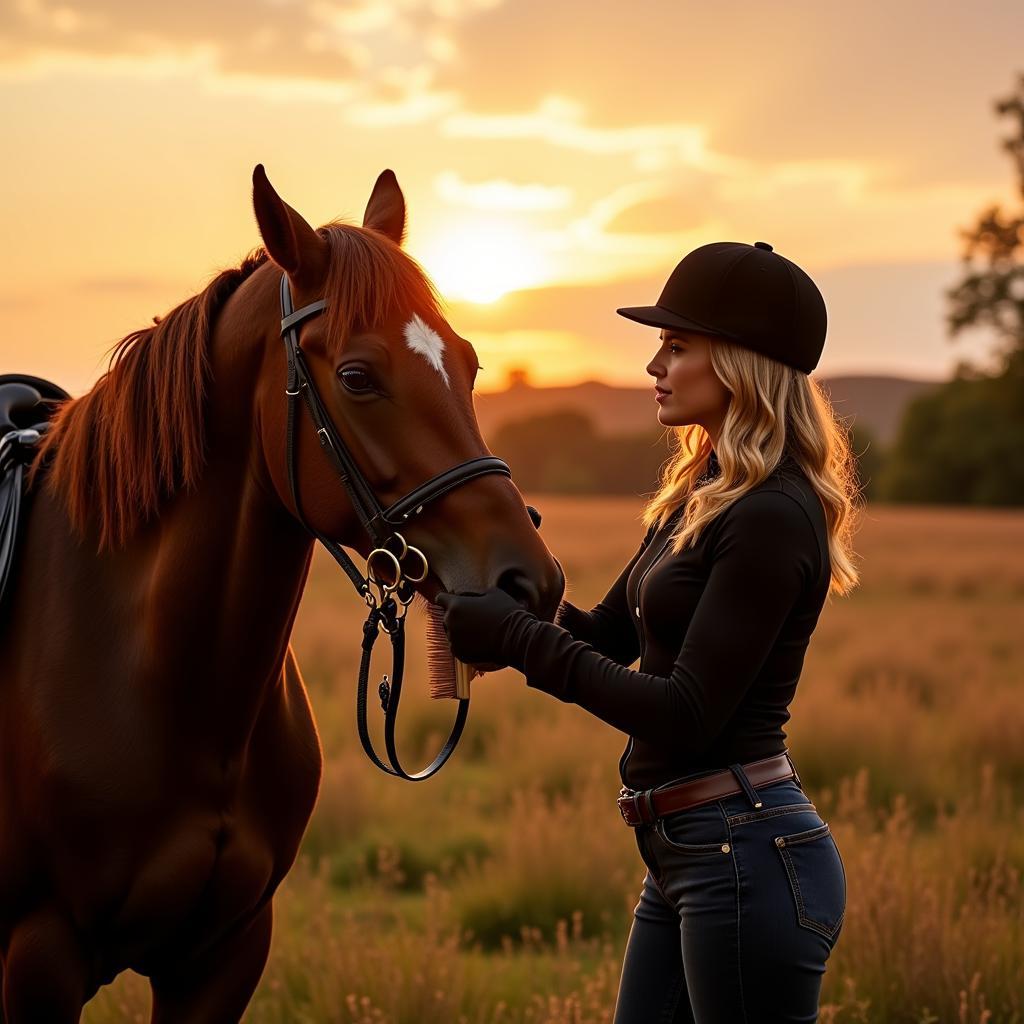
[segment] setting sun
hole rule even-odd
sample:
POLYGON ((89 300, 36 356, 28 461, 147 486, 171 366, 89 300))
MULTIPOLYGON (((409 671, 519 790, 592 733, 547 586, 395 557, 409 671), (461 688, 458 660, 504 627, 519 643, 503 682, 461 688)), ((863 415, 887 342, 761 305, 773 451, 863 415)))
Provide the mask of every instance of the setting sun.
POLYGON ((448 297, 484 304, 494 302, 509 292, 542 284, 548 277, 547 261, 540 249, 521 228, 495 220, 480 220, 444 229, 426 247, 419 259, 442 293, 448 297))

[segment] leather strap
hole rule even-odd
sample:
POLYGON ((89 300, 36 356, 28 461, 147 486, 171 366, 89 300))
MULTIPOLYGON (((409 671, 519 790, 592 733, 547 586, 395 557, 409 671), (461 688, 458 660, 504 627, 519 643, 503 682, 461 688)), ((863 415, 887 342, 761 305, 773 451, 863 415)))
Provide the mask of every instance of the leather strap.
MULTIPOLYGON (((733 771, 728 768, 702 777, 675 784, 669 783, 656 788, 640 791, 622 787, 617 802, 624 821, 632 827, 654 824, 656 820, 670 814, 739 793, 747 791, 733 771)), ((753 788, 793 777, 799 785, 799 776, 787 750, 781 753, 740 766, 753 788)))
MULTIPOLYGON (((469 480, 488 473, 499 472, 511 476, 511 471, 504 461, 494 456, 480 456, 440 472, 386 509, 382 509, 323 406, 299 344, 298 327, 302 322, 325 311, 326 300, 318 300, 293 312, 287 274, 282 274, 280 288, 282 317, 281 332, 286 346, 287 376, 287 409, 286 454, 290 492, 298 520, 319 540, 343 569, 371 608, 363 627, 362 653, 357 686, 357 728, 364 751, 379 769, 408 781, 420 781, 431 777, 447 760, 456 747, 468 715, 469 698, 457 698, 459 705, 452 729, 440 752, 426 769, 410 775, 400 762, 394 737, 404 672, 405 650, 405 614, 400 614, 393 596, 380 606, 375 602, 367 580, 340 545, 311 526, 303 515, 295 469, 294 435, 297 399, 302 395, 320 443, 342 481, 360 521, 376 546, 384 548, 399 526, 414 514, 418 514, 426 503, 469 480), (368 682, 372 650, 380 630, 389 633, 392 646, 392 671, 390 681, 387 673, 377 688, 384 714, 384 733, 389 766, 377 755, 368 731, 366 713, 368 682)), ((532 520, 539 527, 540 515, 531 509, 532 520)))
POLYGON ((9 430, 0 437, 0 607, 3 602, 13 575, 12 567, 17 554, 23 497, 25 468, 32 460, 39 442, 49 428, 49 422, 43 421, 32 427, 16 428, 9 430))
POLYGON ((300 324, 306 319, 312 316, 316 315, 325 310, 327 305, 326 300, 318 300, 282 317, 281 330, 283 333, 300 324))
POLYGON ((440 472, 391 505, 379 515, 379 519, 391 526, 399 526, 412 514, 420 511, 424 502, 434 499, 475 477, 498 472, 511 477, 511 470, 505 462, 496 456, 479 456, 440 472))
POLYGON ((27 374, 0 374, 0 606, 12 582, 23 513, 23 501, 28 501, 24 472, 36 456, 39 443, 50 426, 50 419, 56 405, 70 397, 66 391, 48 380, 27 374))
POLYGON ((390 685, 386 674, 377 690, 385 713, 385 743, 390 765, 385 764, 376 753, 368 731, 366 711, 369 669, 372 650, 378 636, 383 615, 381 608, 372 607, 363 627, 362 654, 357 686, 357 726, 361 743, 370 760, 383 771, 409 781, 421 781, 430 777, 444 764, 456 747, 468 715, 469 698, 458 698, 459 708, 451 731, 442 748, 430 765, 413 775, 406 772, 399 761, 395 741, 395 729, 404 669, 404 615, 398 622, 395 631, 391 633, 393 651, 392 674, 390 685))

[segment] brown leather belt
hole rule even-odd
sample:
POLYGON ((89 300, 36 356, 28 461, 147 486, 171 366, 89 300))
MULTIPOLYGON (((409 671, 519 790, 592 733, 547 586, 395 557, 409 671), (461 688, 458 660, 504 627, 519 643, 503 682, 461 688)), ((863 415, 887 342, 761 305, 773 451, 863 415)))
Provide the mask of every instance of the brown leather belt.
MULTIPOLYGON (((746 791, 755 808, 761 806, 755 795, 740 783, 737 773, 731 767, 681 783, 669 783, 653 789, 638 791, 623 786, 617 800, 620 811, 626 823, 632 827, 653 823, 665 815, 746 791)), ((800 785, 800 779, 788 751, 738 766, 752 788, 793 777, 800 785)))

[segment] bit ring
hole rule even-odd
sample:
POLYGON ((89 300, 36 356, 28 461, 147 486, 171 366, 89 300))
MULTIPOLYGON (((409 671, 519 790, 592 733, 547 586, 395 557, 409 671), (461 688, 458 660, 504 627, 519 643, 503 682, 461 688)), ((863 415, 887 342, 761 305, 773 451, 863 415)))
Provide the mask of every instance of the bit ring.
POLYGON ((368 557, 366 569, 368 582, 374 584, 380 588, 382 597, 397 589, 401 581, 403 575, 399 559, 389 550, 385 548, 375 548, 368 557), (373 574, 373 559, 379 555, 386 556, 394 564, 395 578, 395 583, 389 583, 373 574))
POLYGON ((429 571, 429 563, 424 553, 419 549, 411 545, 407 545, 407 553, 413 553, 421 559, 423 568, 420 575, 412 575, 405 569, 404 574, 405 578, 411 582, 421 582, 426 579, 429 571))

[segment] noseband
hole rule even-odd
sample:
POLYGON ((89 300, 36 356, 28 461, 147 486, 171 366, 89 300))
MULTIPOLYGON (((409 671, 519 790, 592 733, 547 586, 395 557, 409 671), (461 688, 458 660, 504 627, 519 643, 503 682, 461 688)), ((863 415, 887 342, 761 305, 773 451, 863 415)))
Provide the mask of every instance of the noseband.
MULTIPOLYGON (((430 569, 425 553, 407 543, 397 529, 422 512, 425 506, 455 488, 485 474, 501 473, 511 477, 509 465, 495 456, 478 456, 442 471, 384 509, 331 421, 299 346, 299 326, 328 308, 323 298, 294 311, 288 276, 282 273, 280 286, 281 330, 287 356, 287 457, 289 487, 298 519, 343 568, 370 609, 363 630, 362 654, 357 693, 357 723, 361 742, 369 758, 383 771, 413 782, 429 778, 445 763, 459 740, 468 711, 469 697, 461 697, 452 731, 435 760, 424 770, 410 775, 400 765, 394 739, 395 726, 404 670, 404 618, 415 592, 411 584, 424 581, 430 569), (360 572, 340 544, 313 528, 303 516, 296 482, 294 428, 296 404, 300 394, 306 402, 319 442, 343 483, 361 523, 375 546, 367 559, 365 574, 360 572), (372 648, 380 631, 390 634, 393 651, 393 668, 390 684, 386 673, 378 689, 385 718, 385 742, 390 765, 384 763, 375 751, 366 726, 366 691, 372 648), (390 568, 395 580, 388 582, 374 571, 384 561, 390 568), (415 574, 404 564, 411 557, 415 574)), ((530 506, 531 519, 539 527, 540 515, 530 506)))

